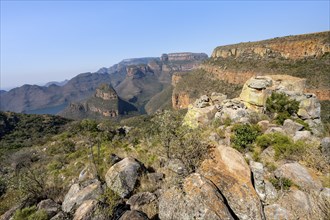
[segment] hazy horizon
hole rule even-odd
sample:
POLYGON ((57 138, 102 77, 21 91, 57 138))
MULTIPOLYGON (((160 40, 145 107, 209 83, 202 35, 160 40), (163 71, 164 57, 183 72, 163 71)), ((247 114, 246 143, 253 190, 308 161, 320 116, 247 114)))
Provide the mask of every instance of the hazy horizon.
POLYGON ((210 56, 214 48, 218 46, 242 42, 262 40, 277 37, 325 31, 329 31, 329 1, 267 1, 263 2, 253 1, 161 1, 157 2, 145 1, 10 1, 1 1, 1 72, 0 89, 7 89, 26 84, 41 84, 53 81, 63 81, 84 72, 94 72, 103 67, 109 67, 124 59, 144 57, 159 57, 162 53, 185 52, 204 52, 210 56))

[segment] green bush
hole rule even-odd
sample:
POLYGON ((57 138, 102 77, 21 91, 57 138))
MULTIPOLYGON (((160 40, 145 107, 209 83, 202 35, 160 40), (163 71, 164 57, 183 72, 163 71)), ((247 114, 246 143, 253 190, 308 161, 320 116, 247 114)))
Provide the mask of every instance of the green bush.
POLYGON ((231 140, 235 149, 240 150, 238 151, 249 150, 252 146, 252 145, 256 139, 261 133, 261 130, 259 126, 258 125, 242 124, 235 124, 233 128, 233 135, 231 138, 231 140))
POLYGON ((283 177, 281 178, 270 178, 269 180, 277 190, 288 190, 293 184, 293 183, 290 179, 283 177))
POLYGON ((264 149, 268 147, 268 146, 272 146, 274 148, 275 152, 275 159, 296 159, 302 155, 305 151, 305 145, 306 144, 301 141, 294 142, 292 139, 285 135, 281 133, 277 132, 274 133, 264 134, 258 137, 257 136, 256 143, 257 145, 264 149))
POLYGON ((266 103, 266 112, 271 115, 275 116, 275 122, 279 124, 283 124, 283 122, 291 116, 297 113, 299 109, 299 102, 295 100, 290 99, 288 96, 282 93, 277 93, 273 92, 270 97, 267 98, 266 103))
POLYGON ((28 217, 28 220, 47 220, 49 219, 46 211, 44 210, 38 210, 38 211, 32 214, 28 217))

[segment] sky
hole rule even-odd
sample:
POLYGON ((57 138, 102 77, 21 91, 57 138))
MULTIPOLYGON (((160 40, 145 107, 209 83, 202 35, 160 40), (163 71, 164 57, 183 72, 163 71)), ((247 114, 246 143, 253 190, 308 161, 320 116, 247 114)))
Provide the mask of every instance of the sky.
POLYGON ((330 30, 329 0, 321 1, 228 1, 94 1, 27 1, 1 0, 1 57, 0 88, 7 89, 26 84, 40 84, 52 81, 63 81, 84 72, 94 72, 103 67, 109 67, 127 58, 146 57, 159 57, 162 53, 181 52, 204 52, 210 55, 215 47, 235 43, 260 40, 283 36, 325 31, 330 30))

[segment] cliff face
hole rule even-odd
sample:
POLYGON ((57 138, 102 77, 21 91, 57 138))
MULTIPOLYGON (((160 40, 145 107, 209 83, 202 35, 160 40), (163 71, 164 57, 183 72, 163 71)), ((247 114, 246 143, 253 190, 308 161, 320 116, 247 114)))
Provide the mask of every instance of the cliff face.
POLYGON ((322 56, 326 53, 330 52, 329 36, 329 32, 320 32, 320 33, 292 36, 280 38, 276 38, 264 41, 243 43, 225 46, 218 47, 214 50, 212 54, 212 58, 226 58, 230 57, 237 58, 253 58, 257 59, 274 58, 295 59, 314 58, 318 58, 322 56))

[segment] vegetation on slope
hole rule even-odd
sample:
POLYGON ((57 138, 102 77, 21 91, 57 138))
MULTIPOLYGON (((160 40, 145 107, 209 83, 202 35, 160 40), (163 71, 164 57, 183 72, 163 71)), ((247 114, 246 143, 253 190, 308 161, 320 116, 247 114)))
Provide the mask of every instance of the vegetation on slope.
POLYGON ((0 112, 0 154, 10 149, 15 149, 23 147, 29 147, 37 143, 44 143, 52 136, 64 130, 65 126, 70 120, 58 116, 44 115, 34 115, 22 114, 7 112, 0 112))
POLYGON ((204 94, 210 95, 213 92, 217 92, 225 94, 230 98, 233 98, 238 96, 243 86, 227 83, 227 82, 216 79, 210 74, 203 70, 199 69, 191 72, 181 74, 182 78, 175 86, 174 92, 178 93, 181 92, 188 92, 190 99, 195 99, 199 97, 204 94))

